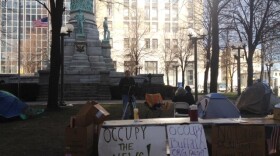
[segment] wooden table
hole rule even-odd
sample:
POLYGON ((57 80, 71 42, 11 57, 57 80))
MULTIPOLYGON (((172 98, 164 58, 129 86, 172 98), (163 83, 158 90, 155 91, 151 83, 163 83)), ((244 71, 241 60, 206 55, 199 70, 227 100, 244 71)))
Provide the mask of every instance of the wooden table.
MULTIPOLYGON (((105 130, 110 131, 110 135, 112 133, 112 138, 118 140, 114 145, 118 147, 113 150, 115 155, 122 154, 143 156, 147 154, 145 152, 146 148, 141 147, 141 144, 148 145, 147 149, 151 149, 155 150, 155 145, 157 151, 151 151, 159 154, 162 153, 169 154, 171 149, 174 154, 174 147, 169 149, 170 137, 168 137, 168 127, 172 126, 177 127, 183 126, 184 128, 188 126, 195 126, 202 125, 205 133, 205 139, 207 140, 208 152, 214 155, 226 155, 230 153, 238 153, 235 155, 268 155, 266 151, 268 145, 267 138, 268 134, 272 133, 271 129, 277 128, 280 135, 280 120, 275 120, 270 116, 263 118, 239 118, 217 119, 199 119, 198 122, 190 122, 190 118, 163 118, 141 119, 136 122, 133 120, 115 120, 105 121, 102 126, 101 133, 99 140, 99 153, 106 148, 113 148, 111 144, 106 145, 106 141, 101 141, 107 137, 105 130), (135 138, 127 142, 121 137, 135 132, 135 138), (119 141, 116 137, 117 134, 121 136, 119 141), (144 137, 144 141, 136 137, 144 137), (126 134, 119 133, 124 130, 126 134), (143 135, 146 129, 147 135, 143 135), (150 137, 150 141, 146 139, 150 137), (151 145, 147 143, 152 142, 151 145), (104 148, 103 146, 109 146, 104 148), (141 132, 142 134, 138 136, 141 132), (113 136, 114 132, 115 136, 113 136)), ((175 148, 178 151, 183 149, 175 146, 175 148)), ((274 136, 278 141, 280 136, 274 136)), ((208 154, 204 153, 203 155, 208 154)), ((180 137, 176 139, 180 139, 180 137)))

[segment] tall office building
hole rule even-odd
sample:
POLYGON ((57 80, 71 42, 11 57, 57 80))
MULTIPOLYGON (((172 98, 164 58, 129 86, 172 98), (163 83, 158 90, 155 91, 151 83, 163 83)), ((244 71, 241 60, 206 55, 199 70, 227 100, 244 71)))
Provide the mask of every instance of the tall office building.
MULTIPOLYGON (((21 74, 31 74, 35 73, 39 70, 44 69, 47 64, 49 60, 50 40, 50 21, 48 15, 47 9, 43 7, 43 5, 33 0, 10 0, 6 1, 1 1, 1 19, 0 17, 1 25, 0 29, 1 31, 1 41, 0 56, 1 60, 0 65, 1 66, 0 71, 1 74, 17 74, 19 69, 21 74)), ((67 21, 69 13, 70 5, 70 0, 66 0, 65 4, 66 12, 65 10, 64 23, 67 21)), ((40 2, 44 3, 48 6, 49 0, 40 0, 40 2)))

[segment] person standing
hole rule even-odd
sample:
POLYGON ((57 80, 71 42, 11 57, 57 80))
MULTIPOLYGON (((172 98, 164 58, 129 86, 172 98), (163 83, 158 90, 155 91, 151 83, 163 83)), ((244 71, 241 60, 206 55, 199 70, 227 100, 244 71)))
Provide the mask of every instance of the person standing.
POLYGON ((133 119, 133 103, 135 103, 135 98, 134 94, 135 88, 135 81, 133 77, 131 77, 130 72, 131 71, 127 70, 125 72, 125 77, 121 78, 121 79, 119 83, 119 87, 121 91, 122 96, 123 108, 123 114, 122 119, 133 119))

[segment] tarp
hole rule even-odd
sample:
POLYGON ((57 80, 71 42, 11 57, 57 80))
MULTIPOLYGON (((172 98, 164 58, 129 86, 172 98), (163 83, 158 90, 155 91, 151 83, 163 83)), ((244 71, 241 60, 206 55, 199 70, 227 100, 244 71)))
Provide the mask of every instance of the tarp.
POLYGON ((269 87, 269 86, 261 82, 257 82, 251 86, 246 88, 239 97, 236 102, 236 105, 239 109, 242 115, 243 114, 247 114, 266 115, 270 113, 271 111, 272 113, 273 105, 280 102, 279 98, 278 98, 274 96, 276 95, 272 94, 272 90, 269 87))
POLYGON ((238 109, 234 104, 234 103, 230 101, 227 97, 221 94, 217 93, 211 93, 204 96, 198 100, 197 104, 198 108, 198 113, 199 117, 204 119, 219 118, 238 118, 240 117, 240 113, 238 109))
POLYGON ((27 109, 28 105, 22 101, 12 94, 8 92, 4 91, 0 91, 0 116, 7 118, 10 118, 18 116, 23 113, 27 109))

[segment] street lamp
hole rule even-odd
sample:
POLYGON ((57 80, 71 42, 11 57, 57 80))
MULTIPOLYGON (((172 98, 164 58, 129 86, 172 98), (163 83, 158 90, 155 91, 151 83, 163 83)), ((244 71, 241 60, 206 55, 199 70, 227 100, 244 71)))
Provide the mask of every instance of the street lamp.
POLYGON ((61 81, 60 88, 61 86, 60 93, 60 103, 59 101, 60 106, 66 106, 65 102, 64 101, 64 36, 70 36, 70 33, 74 30, 74 26, 71 24, 66 24, 65 26, 61 27, 60 36, 60 46, 61 62, 61 75, 60 79, 61 77, 61 81))
POLYGON ((234 55, 234 56, 237 61, 237 74, 238 86, 238 90, 237 88, 238 95, 241 95, 241 76, 240 61, 240 49, 244 49, 246 45, 245 43, 238 43, 236 44, 232 44, 231 48, 234 49, 238 49, 237 55, 234 55))
POLYGON ((176 78, 176 87, 178 87, 178 71, 179 63, 177 62, 172 66, 175 68, 175 72, 176 76, 175 74, 176 78))
POLYGON ((273 62, 271 61, 266 62, 265 64, 267 68, 268 81, 268 85, 271 86, 271 75, 270 77, 271 71, 271 67, 273 66, 273 62))
POLYGON ((207 34, 207 33, 206 29, 202 28, 199 33, 199 38, 196 32, 191 28, 189 28, 188 31, 188 35, 190 39, 194 45, 194 61, 195 77, 195 101, 199 100, 198 99, 198 92, 197 79, 198 81, 197 74, 197 41, 199 40, 203 40, 207 34))

